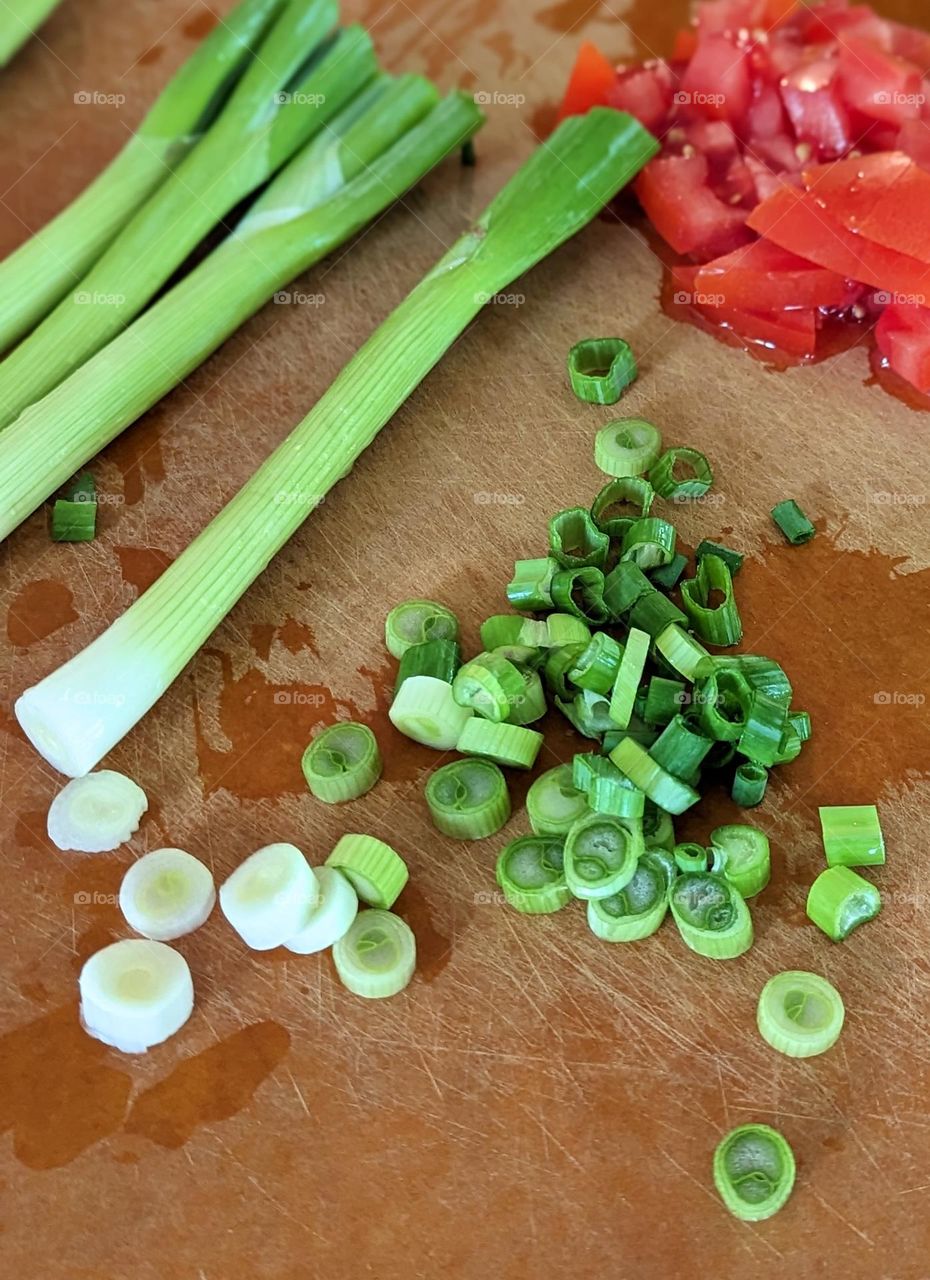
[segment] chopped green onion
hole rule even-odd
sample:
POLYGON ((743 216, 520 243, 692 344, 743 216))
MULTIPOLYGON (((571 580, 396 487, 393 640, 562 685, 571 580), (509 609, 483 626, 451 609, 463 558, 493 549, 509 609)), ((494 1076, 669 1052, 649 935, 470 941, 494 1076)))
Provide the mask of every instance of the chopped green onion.
POLYGON ((166 942, 185 936, 202 926, 211 914, 216 900, 216 895, 213 877, 208 867, 185 851, 175 848, 162 848, 151 851, 133 863, 122 879, 119 894, 119 905, 124 918, 133 930, 152 940, 166 942))
POLYGON ((588 806, 593 812, 620 817, 641 818, 644 813, 645 797, 606 757, 592 754, 578 754, 573 759, 573 781, 576 788, 585 793, 588 806))
POLYGON ((668 890, 679 874, 679 869, 675 860, 673 852, 661 845, 650 844, 647 837, 645 852, 641 855, 640 862, 655 870, 661 877, 668 890))
POLYGON ((629 614, 629 625, 646 632, 653 638, 657 637, 669 624, 687 625, 688 618, 669 598, 656 589, 644 594, 636 602, 629 614))
POLYGON ((496 723, 506 720, 510 714, 512 703, 523 696, 525 685, 520 670, 511 662, 493 653, 484 653, 465 664, 457 673, 452 683, 453 696, 458 705, 469 708, 481 716, 496 723))
POLYGON ((828 868, 817 877, 808 894, 806 909, 808 917, 835 942, 845 940, 853 930, 876 917, 881 909, 881 899, 878 889, 863 877, 844 864, 828 868))
POLYGON ((640 598, 654 591, 653 585, 638 566, 630 560, 619 563, 606 577, 604 582, 603 599, 610 619, 616 621, 632 609, 640 598))
POLYGON ((738 750, 752 761, 768 766, 780 763, 785 742, 785 733, 787 726, 787 713, 785 707, 762 692, 756 691, 752 695, 743 729, 738 740, 738 750))
POLYGON ((548 648, 521 644, 495 646, 492 651, 522 669, 530 671, 537 671, 544 665, 548 652, 548 648))
MULTIPOLYGON (((176 1033, 192 1014, 194 1002, 194 990, 189 966, 180 952, 161 942, 145 939, 122 939, 96 952, 84 963, 79 976, 79 1022, 88 1035, 122 1052, 140 1054, 176 1033)), ((44 1098, 45 1107, 50 1105, 49 1098, 44 1098)))
MULTIPOLYGON (((559 608, 576 617, 598 625, 608 621, 608 612, 604 602, 604 575, 600 569, 594 566, 561 570, 553 576, 552 583, 553 602, 559 608)), ((558 643, 567 643, 563 638, 558 643)))
POLYGON ((711 488, 714 474, 704 454, 689 447, 675 447, 665 452, 649 470, 649 479, 657 493, 666 500, 679 500, 703 496, 711 488), (685 479, 679 479, 681 468, 691 473, 685 479))
MULTIPOLYGON (((518 638, 518 645, 538 649, 549 647, 551 643, 550 632, 548 621, 539 621, 531 619, 524 619, 518 638)), ((585 628, 585 635, 589 634, 585 628)), ((559 615, 550 615, 551 618, 559 615)))
POLYGON ((585 645, 581 644, 569 644, 562 647, 552 647, 547 654, 543 670, 543 674, 546 685, 555 697, 564 701, 570 700, 574 694, 568 684, 568 673, 574 666, 585 645))
POLYGON ((741 738, 748 725, 755 697, 748 682, 737 668, 714 667, 710 675, 696 679, 692 697, 693 705, 697 707, 700 720, 707 733, 716 741, 735 742, 741 738))
POLYGON ((414 934, 404 920, 386 910, 370 909, 359 912, 349 929, 333 946, 332 952, 334 964, 340 981, 352 993, 364 998, 377 999, 394 996, 406 988, 411 980, 416 968, 416 942, 414 934))
POLYGON ((763 832, 749 825, 731 824, 716 828, 711 834, 711 849, 714 855, 713 870, 715 874, 722 875, 743 897, 747 899, 761 892, 769 882, 771 870, 769 840, 763 832))
POLYGON ((463 754, 481 757, 509 767, 528 769, 534 765, 544 740, 542 733, 513 724, 496 723, 475 716, 466 722, 455 745, 457 750, 463 754))
POLYGON ((654 675, 650 680, 647 691, 643 718, 649 725, 666 725, 678 715, 688 698, 687 687, 683 682, 654 675))
POLYGON ((445 835, 466 840, 482 839, 500 830, 510 818, 511 806, 506 780, 498 767, 489 761, 475 759, 455 760, 434 772, 426 783, 425 796, 434 825, 445 835))
POLYGON ((687 946, 696 953, 711 959, 733 959, 745 953, 751 947, 753 939, 752 919, 745 901, 736 889, 720 876, 708 872, 683 874, 676 879, 670 891, 670 907, 680 933, 687 946))
POLYGON ((97 499, 95 482, 91 473, 83 472, 68 485, 61 497, 54 504, 52 516, 52 540, 60 542, 76 542, 93 540, 96 530, 97 499))
POLYGON ((568 702, 558 698, 554 699, 557 707, 583 736, 597 740, 614 725, 609 714, 609 701, 605 696, 590 690, 581 690, 568 702))
POLYGON ((411 600, 394 607, 387 616, 385 627, 386 646, 394 658, 401 659, 409 647, 438 639, 459 640, 459 625, 455 614, 444 606, 428 600, 411 600))
POLYGON ((414 676, 429 676, 451 684, 461 666, 461 649, 457 641, 444 639, 435 639, 422 644, 410 646, 401 657, 395 685, 395 694, 406 680, 414 676))
POLYGON ((644 570, 669 563, 675 556, 677 535, 674 526, 659 517, 647 517, 634 522, 623 538, 621 549, 621 559, 632 561, 640 568, 644 570))
POLYGON ((703 873, 709 870, 711 860, 705 847, 692 842, 684 842, 676 845, 673 853, 674 861, 680 873, 703 873))
POLYGON ((591 631, 584 619, 573 614, 550 613, 546 620, 546 647, 557 649, 579 646, 579 652, 590 642, 591 631))
POLYGON ((647 799, 644 810, 643 821, 643 830, 647 849, 665 849, 670 855, 674 849, 676 842, 673 822, 670 814, 652 801, 647 799))
POLYGON ((819 811, 824 849, 828 866, 858 866, 881 865, 885 863, 885 846, 877 809, 874 805, 857 806, 838 806, 820 807, 819 811))
POLYGON ((808 741, 811 736, 811 719, 809 713, 805 711, 789 711, 788 716, 788 723, 802 743, 808 741))
POLYGON ((523 626, 526 619, 519 614, 492 615, 481 624, 479 633, 482 645, 485 651, 493 651, 503 647, 521 644, 520 638, 523 626))
POLYGON ((585 793, 573 785, 573 765, 563 764, 549 770, 534 781, 527 794, 526 807, 531 828, 535 834, 564 836, 577 820, 589 812, 585 793))
POLYGON ((113 770, 100 770, 69 782, 54 797, 47 815, 47 831, 49 838, 59 849, 90 853, 108 852, 125 843, 138 828, 142 817, 148 807, 147 797, 142 789, 128 777, 113 770))
POLYGON ((558 512, 549 522, 549 537, 550 555, 565 569, 578 569, 588 567, 603 569, 611 541, 595 524, 590 512, 580 507, 558 512))
POLYGON ((744 554, 728 547, 710 540, 704 539, 698 545, 694 554, 698 562, 706 555, 711 554, 715 555, 726 563, 732 575, 736 574, 742 566, 744 559, 744 554))
POLYGON ((668 909, 668 887, 664 868, 659 867, 645 854, 639 858, 636 870, 632 878, 623 889, 605 898, 589 899, 587 903, 587 918, 589 927, 600 939, 611 942, 632 942, 651 937, 662 924, 668 909))
POLYGON ((790 704, 793 694, 792 687, 781 665, 774 660, 759 655, 747 654, 731 655, 708 655, 699 667, 695 678, 705 677, 716 671, 737 671, 753 690, 760 692, 787 708, 790 704))
POLYGON ((302 930, 309 914, 320 902, 321 892, 313 870, 300 850, 287 842, 266 846, 250 855, 228 878, 219 890, 219 900, 222 913, 247 946, 255 950, 270 950, 283 945, 302 930))
POLYGON ((415 741, 438 750, 449 750, 455 748, 463 730, 473 716, 471 709, 460 706, 454 699, 452 686, 446 682, 427 676, 415 676, 406 680, 395 697, 388 714, 391 721, 400 732, 415 741))
POLYGON ((527 611, 544 610, 552 607, 551 584, 553 575, 560 567, 560 563, 551 556, 537 559, 517 561, 514 566, 514 575, 506 590, 508 600, 513 608, 527 611))
POLYGON ((623 650, 618 642, 605 632, 597 632, 592 637, 589 643, 579 657, 575 665, 569 672, 569 678, 576 686, 604 694, 610 691, 614 686, 620 666, 623 650))
POLYGON ((614 724, 624 729, 628 727, 633 712, 633 708, 649 652, 650 638, 646 632, 634 629, 628 633, 610 703, 610 717, 614 724))
POLYGON ((783 501, 771 509, 771 517, 788 542, 793 545, 799 545, 809 542, 815 535, 816 530, 814 526, 798 505, 794 499, 783 501))
POLYGON ((713 1170, 715 1185, 727 1209, 734 1217, 747 1222, 758 1222, 770 1218, 781 1209, 790 1197, 795 1181, 795 1160, 790 1146, 780 1133, 766 1125, 748 1124, 732 1130, 717 1147, 714 1157, 713 1170))
POLYGON ((651 582, 666 591, 671 591, 677 586, 688 564, 687 556, 677 552, 671 561, 651 571, 651 582))
POLYGON ((638 372, 637 364, 631 348, 627 342, 619 338, 586 339, 571 348, 568 359, 568 371, 572 388, 577 397, 585 402, 606 405, 616 403, 629 385, 636 379, 638 372))
POLYGON ((655 644, 658 651, 674 670, 689 680, 694 680, 697 667, 702 660, 710 657, 708 651, 692 636, 676 624, 672 624, 656 637, 655 644))
POLYGON ((843 1027, 845 1015, 844 1003, 838 991, 823 976, 803 971, 785 971, 771 978, 762 990, 757 1007, 757 1026, 764 1040, 777 1051, 792 1058, 806 1058, 819 1055, 827 1051, 837 1042, 843 1027))
POLYGON ((735 803, 744 808, 757 807, 763 800, 767 788, 768 778, 768 771, 764 766, 751 761, 744 761, 736 769, 730 795, 735 803))
POLYGON ((565 880, 563 845, 562 838, 535 835, 520 838, 510 843, 501 851, 496 866, 496 879, 508 903, 517 910, 526 914, 551 914, 561 909, 571 901, 572 894, 565 880))
POLYGON ((507 719, 509 724, 524 725, 536 722, 544 716, 548 709, 545 694, 540 676, 536 670, 518 667, 524 685, 522 693, 511 700, 510 709, 507 719))
POLYGON ((406 864, 391 846, 370 835, 348 834, 341 837, 326 860, 325 865, 338 870, 350 881, 360 900, 375 908, 390 909, 407 883, 408 871, 406 864))
POLYGON ((597 527, 611 538, 621 540, 634 521, 649 515, 654 497, 654 491, 648 481, 639 476, 625 476, 609 482, 599 493, 592 504, 591 515, 597 527), (636 515, 623 514, 631 504, 636 515))
POLYGON ((355 799, 371 790, 380 777, 383 768, 381 755, 375 735, 368 726, 352 722, 333 725, 325 729, 309 744, 302 757, 301 766, 308 788, 316 798, 326 803, 342 803, 355 799))
POLYGON ((683 582, 681 586, 682 605, 690 620, 692 627, 701 640, 711 644, 727 646, 737 644, 742 636, 742 625, 735 599, 730 569, 724 560, 714 554, 707 554, 699 561, 695 578, 683 582), (715 595, 723 597, 713 604, 715 595))
POLYGON ((713 745, 712 740, 704 735, 694 720, 679 713, 670 721, 649 751, 651 758, 664 769, 678 778, 690 777, 701 764, 713 745))
POLYGON ((793 761, 800 753, 803 747, 803 741, 787 718, 775 757, 774 764, 779 765, 793 761))
MULTIPOLYGON (((596 434, 595 441, 595 462, 598 468, 608 475, 619 478, 644 476, 659 456, 661 449, 661 436, 659 430, 650 422, 636 418, 626 418, 613 421, 596 434)), ((649 484, 649 502, 651 506, 652 488, 649 484)), ((648 515, 648 508, 642 511, 642 515, 648 515)))
POLYGON ((700 795, 686 782, 673 776, 655 762, 646 750, 631 738, 627 737, 610 752, 610 758, 624 774, 658 806, 673 814, 680 814, 699 801, 700 795))
POLYGON ((564 871, 567 884, 575 896, 584 899, 609 897, 623 889, 632 879, 636 871, 639 857, 645 849, 641 823, 638 818, 623 818, 607 814, 593 813, 576 821, 566 836, 564 848, 564 871))

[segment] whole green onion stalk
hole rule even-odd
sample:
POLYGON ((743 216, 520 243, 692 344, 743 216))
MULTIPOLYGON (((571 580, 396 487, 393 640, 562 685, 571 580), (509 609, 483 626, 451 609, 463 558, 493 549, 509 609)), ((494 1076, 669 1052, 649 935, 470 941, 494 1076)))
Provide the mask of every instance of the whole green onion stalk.
POLYGON ((36 31, 58 5, 61 0, 5 0, 0 10, 0 67, 5 66, 25 43, 36 31))
MULTIPOLYGON (((171 80, 121 151, 79 197, 0 264, 0 352, 9 348, 45 316, 81 279, 136 211, 192 149, 252 57, 252 48, 283 8, 286 0, 243 0, 226 19, 218 24, 171 80)), ((8 24, 8 0, 0 13, 8 24)))
POLYGON ((137 213, 76 287, 21 345, 0 365, 0 427, 6 426, 126 327, 181 265, 207 233, 226 216, 233 207, 263 184, 373 78, 378 68, 369 36, 360 27, 346 29, 325 44, 339 15, 337 0, 291 0, 267 35, 215 124, 191 153, 137 213))
POLYGON ((426 80, 412 76, 393 81, 379 78, 281 173, 228 240, 141 317, 42 400, 28 409, 0 438, 0 537, 8 533, 104 446, 182 380, 276 292, 353 235, 477 130, 484 118, 471 99, 460 92, 436 106, 437 90, 426 80))
POLYGON ((585 226, 657 151, 657 142, 633 118, 610 109, 601 108, 563 122, 349 363, 324 396, 211 523, 138 600, 90 646, 21 697, 15 709, 21 725, 40 753, 62 773, 85 775, 126 734, 164 692, 269 561, 355 461, 481 310, 485 302, 585 226))

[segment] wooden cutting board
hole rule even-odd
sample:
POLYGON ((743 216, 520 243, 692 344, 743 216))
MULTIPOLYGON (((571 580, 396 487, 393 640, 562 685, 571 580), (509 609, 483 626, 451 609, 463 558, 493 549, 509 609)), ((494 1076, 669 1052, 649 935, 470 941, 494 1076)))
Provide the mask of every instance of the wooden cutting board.
MULTIPOLYGON (((0 1112, 0 1270, 44 1280, 317 1280, 419 1278, 842 1276, 845 1280, 916 1280, 928 1276, 930 912, 925 872, 930 664, 929 420, 871 385, 864 351, 781 374, 663 315, 657 302, 661 269, 637 228, 602 218, 484 314, 236 609, 164 699, 108 762, 143 784, 152 806, 130 849, 95 858, 61 854, 45 838, 45 812, 60 782, 27 745, 10 715, 15 696, 89 641, 161 572, 319 396, 348 357, 530 152, 561 90, 583 31, 619 58, 663 50, 685 4, 460 0, 358 0, 346 14, 369 25, 386 64, 491 95, 476 170, 449 162, 352 245, 296 284, 312 302, 270 306, 94 464, 104 503, 95 544, 52 546, 39 512, 2 546, 3 659, 0 1112), (719 482, 709 498, 676 513, 685 542, 716 535, 749 553, 738 583, 749 648, 781 659, 816 727, 809 749, 777 778, 757 819, 772 835, 775 875, 754 908, 757 942, 749 955, 726 966, 692 957, 669 925, 649 943, 618 949, 594 940, 579 908, 536 921, 513 913, 496 897, 492 866, 503 837, 467 847, 437 836, 426 816, 421 786, 436 757, 394 734, 385 716, 394 670, 382 647, 383 616, 395 601, 426 594, 457 608, 470 647, 484 615, 500 610, 512 560, 543 548, 547 515, 598 490, 590 441, 609 413, 576 403, 563 376, 566 350, 582 336, 618 332, 632 340, 643 372, 623 407, 711 455, 719 482), (133 855, 176 844, 207 860, 219 881, 259 844, 290 839, 319 861, 345 830, 370 831, 397 844, 413 874, 397 909, 417 932, 420 971, 405 996, 369 1006, 337 985, 329 958, 248 954, 219 915, 180 945, 193 970, 199 1003, 183 1033, 141 1059, 123 1057, 86 1038, 76 1022, 76 974, 87 955, 125 933, 114 898, 133 855), (804 920, 805 891, 821 865, 817 805, 878 802, 889 848, 882 918, 835 947, 804 920), (742 1226, 725 1215, 711 1187, 710 1154, 727 1127, 754 1119, 779 1126, 798 1154, 798 1187, 788 1208, 768 1224, 742 1226), (839 1047, 804 1065, 774 1055, 755 1033, 755 1001, 766 978, 783 968, 815 969, 840 987, 849 1015, 839 1047), (386 759, 384 784, 350 808, 328 809, 305 793, 298 761, 315 725, 350 715, 375 727, 386 759), (766 511, 790 495, 815 516, 819 536, 806 549, 781 546, 766 511)), ((0 79, 0 250, 9 251, 98 172, 212 19, 199 0, 69 0, 0 79), (124 96, 119 106, 76 104, 79 90, 124 96)), ((679 828, 701 839, 732 809, 724 797, 706 800, 679 828)), ((570 757, 577 742, 553 722, 540 769, 570 757)))

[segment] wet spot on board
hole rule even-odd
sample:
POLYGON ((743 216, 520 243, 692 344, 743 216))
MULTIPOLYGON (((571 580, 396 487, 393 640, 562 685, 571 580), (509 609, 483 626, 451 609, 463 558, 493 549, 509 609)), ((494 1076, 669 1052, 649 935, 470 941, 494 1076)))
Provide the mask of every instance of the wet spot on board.
POLYGON ((61 583, 47 579, 27 584, 21 588, 9 606, 7 613, 7 635, 10 643, 17 648, 25 648, 48 637, 63 627, 77 620, 72 592, 61 583))
POLYGON ((202 40, 217 26, 218 18, 210 9, 204 8, 189 18, 180 28, 185 37, 195 40, 202 40))
POLYGON ((318 657, 318 652, 314 633, 308 625, 289 617, 279 625, 263 623, 253 624, 250 630, 250 642, 252 647, 262 660, 267 661, 274 643, 279 642, 290 654, 295 655, 302 651, 308 651, 318 657))
POLYGON ((441 973, 451 958, 452 940, 435 927, 431 908, 423 893, 412 881, 408 881, 393 910, 409 925, 416 938, 417 958, 417 974, 423 981, 430 983, 441 973))
POLYGON ((125 583, 130 586, 140 595, 152 585, 171 563, 171 557, 163 550, 156 548, 117 546, 114 549, 119 560, 121 575, 125 583))
POLYGON ((165 47, 157 42, 144 51, 136 60, 135 66, 146 66, 156 64, 161 58, 165 51, 165 47))
POLYGON ((139 423, 116 439, 107 449, 107 459, 115 464, 122 474, 124 499, 127 506, 137 505, 144 498, 147 482, 162 482, 165 477, 165 469, 160 440, 160 433, 162 414, 160 408, 151 412, 139 423))

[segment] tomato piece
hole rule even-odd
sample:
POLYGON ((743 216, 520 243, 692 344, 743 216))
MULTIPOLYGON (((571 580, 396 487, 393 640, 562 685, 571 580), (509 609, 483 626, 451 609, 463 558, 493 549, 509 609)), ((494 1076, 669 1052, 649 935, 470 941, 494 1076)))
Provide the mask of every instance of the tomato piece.
POLYGON ((829 0, 826 4, 811 7, 801 21, 800 35, 804 42, 815 44, 841 42, 857 37, 868 40, 880 48, 890 50, 892 46, 891 24, 877 15, 868 5, 856 5, 849 7, 844 3, 834 3, 829 0))
POLYGON ((758 157, 778 172, 795 172, 799 171, 801 163, 795 143, 786 135, 769 138, 760 138, 755 142, 754 149, 758 157))
POLYGON ((708 33, 734 32, 759 28, 769 30, 793 14, 799 7, 798 0, 705 0, 697 6, 697 20, 700 31, 708 33))
POLYGON ((722 176, 712 181, 712 191, 727 204, 733 206, 741 206, 748 209, 753 208, 758 202, 754 178, 744 158, 740 155, 733 155, 722 176))
POLYGON ((704 155, 725 160, 736 154, 738 147, 738 141, 730 125, 724 121, 693 121, 683 127, 687 142, 704 155))
POLYGON ((814 310, 788 310, 773 312, 755 311, 725 306, 699 305, 698 310, 709 319, 726 326, 744 340, 798 356, 813 356, 816 352, 817 317, 814 310))
POLYGON ((798 139, 815 147, 822 158, 835 158, 849 150, 853 140, 848 112, 841 98, 837 77, 837 62, 824 59, 802 65, 783 78, 780 87, 782 99, 798 139))
POLYGON ((930 128, 921 121, 908 121, 902 127, 898 135, 896 147, 909 156, 924 170, 930 172, 930 128))
POLYGON ((756 196, 756 203, 764 201, 787 184, 797 187, 801 187, 801 178, 799 173, 788 172, 776 173, 759 159, 752 155, 746 155, 745 162, 753 178, 756 196))
POLYGON ((607 96, 607 105, 626 111, 640 121, 643 126, 653 132, 665 132, 672 106, 674 78, 670 69, 664 62, 657 61, 619 72, 607 96))
POLYGON ((660 234, 677 252, 710 259, 733 249, 753 238, 746 230, 746 211, 724 204, 707 186, 709 170, 707 158, 699 154, 685 156, 663 156, 651 161, 635 180, 635 191, 645 211, 660 234))
POLYGON ((871 155, 805 170, 805 185, 828 215, 863 239, 930 264, 930 175, 905 154, 894 152, 871 155))
POLYGON ((926 314, 921 318, 909 317, 911 323, 905 323, 902 319, 902 308, 890 305, 882 314, 876 327, 877 345, 893 370, 924 393, 930 393, 930 311, 925 308, 911 308, 913 312, 922 311, 926 314))
POLYGON ((766 240, 758 240, 730 254, 701 266, 695 281, 695 291, 721 297, 722 304, 740 309, 771 312, 791 308, 848 307, 858 294, 846 279, 766 240))
POLYGON ((592 42, 586 41, 581 45, 558 116, 559 120, 574 115, 586 114, 592 107, 607 104, 609 91, 613 88, 617 78, 617 72, 604 54, 592 42))
POLYGON ((752 86, 749 58, 746 50, 738 47, 733 40, 724 35, 711 34, 701 36, 694 56, 682 75, 679 92, 675 94, 675 102, 681 108, 682 114, 692 118, 718 119, 739 122, 743 120, 751 102, 752 86))
POLYGON ((865 39, 846 36, 839 46, 839 85, 847 105, 867 116, 900 125, 906 120, 918 118, 926 96, 922 91, 922 75, 919 67, 879 48, 865 39))
POLYGON ((677 31, 670 57, 670 62, 689 62, 697 49, 698 41, 698 32, 692 28, 682 28, 677 31))
POLYGON ((890 32, 890 49, 895 55, 915 64, 925 72, 930 71, 930 33, 889 20, 886 24, 890 32))
POLYGON ((788 128, 788 121, 780 95, 774 85, 757 80, 753 85, 753 96, 747 115, 747 129, 750 139, 750 151, 755 140, 762 138, 769 139, 785 134, 788 128))

